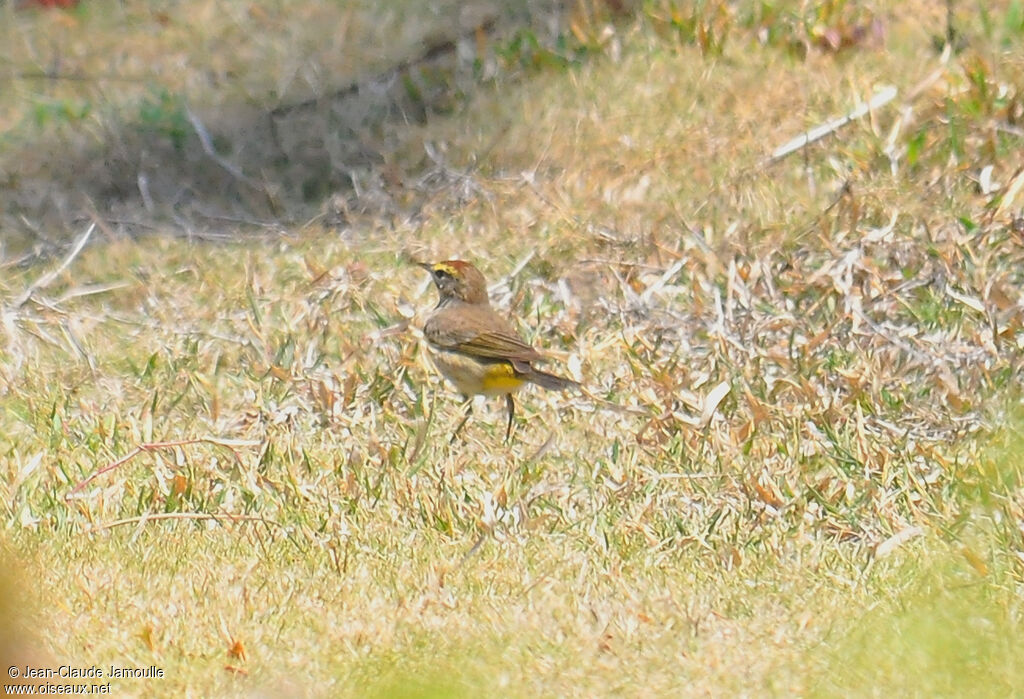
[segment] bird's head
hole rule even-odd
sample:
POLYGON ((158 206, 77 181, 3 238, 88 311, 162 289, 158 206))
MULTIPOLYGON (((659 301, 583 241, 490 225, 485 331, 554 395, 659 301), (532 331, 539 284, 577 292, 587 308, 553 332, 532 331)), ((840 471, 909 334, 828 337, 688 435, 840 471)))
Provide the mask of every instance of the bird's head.
POLYGON ((453 301, 459 301, 472 304, 489 304, 485 279, 479 270, 471 263, 460 260, 449 260, 433 263, 418 263, 430 273, 433 281, 439 290, 440 298, 440 305, 453 301))

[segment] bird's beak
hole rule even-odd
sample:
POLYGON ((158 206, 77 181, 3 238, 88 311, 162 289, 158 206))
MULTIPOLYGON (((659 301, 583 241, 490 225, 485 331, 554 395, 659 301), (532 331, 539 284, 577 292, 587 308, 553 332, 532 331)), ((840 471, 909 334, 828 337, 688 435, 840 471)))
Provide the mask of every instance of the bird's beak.
POLYGON ((420 267, 430 272, 434 271, 433 270, 433 266, 431 263, 423 262, 416 262, 415 264, 420 267))

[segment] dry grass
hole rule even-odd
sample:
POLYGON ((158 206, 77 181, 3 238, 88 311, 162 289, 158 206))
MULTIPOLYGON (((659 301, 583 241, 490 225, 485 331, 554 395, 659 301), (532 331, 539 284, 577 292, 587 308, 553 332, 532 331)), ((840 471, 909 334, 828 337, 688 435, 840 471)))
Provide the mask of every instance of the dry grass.
MULTIPOLYGON (((160 229, 194 237, 220 237, 228 223, 234 236, 244 232, 285 229, 310 219, 336 190, 376 190, 380 167, 402 159, 423 160, 423 151, 405 142, 408 124, 457 109, 478 79, 495 72, 494 46, 517 26, 541 25, 552 15, 551 0, 529 0, 495 5, 485 2, 378 2, 229 3, 194 0, 165 7, 134 1, 110 6, 84 2, 73 12, 42 13, 18 10, 9 3, 0 7, 0 215, 10 250, 50 253, 67 239, 62 232, 99 211, 113 231, 134 236, 160 229)), ((378 217, 389 213, 389 196, 382 192, 372 209, 378 217)))
POLYGON ((1011 2, 957 22, 968 47, 944 61, 928 47, 946 19, 925 3, 834 4, 836 13, 797 23, 799 6, 768 18, 742 14, 755 4, 707 3, 690 33, 687 3, 654 2, 608 29, 597 6, 574 16, 574 40, 593 43, 588 60, 537 70, 526 81, 484 87, 459 116, 409 127, 405 143, 432 145, 427 169, 403 173, 427 192, 412 218, 354 218, 339 231, 312 225, 275 240, 212 246, 156 235, 135 243, 104 234, 21 306, 13 304, 45 269, 8 267, 0 283, 6 344, 0 355, 0 495, 11 542, 26 558, 45 651, 78 664, 160 665, 166 679, 115 681, 126 694, 471 695, 1013 693, 1023 679, 1016 657, 1021 634, 1024 554, 1018 391, 1024 333, 1020 107, 1023 60, 1011 2), (515 440, 505 447, 499 405, 479 409, 460 443, 447 444, 460 405, 429 367, 416 328, 434 300, 427 279, 408 259, 458 256, 477 260, 492 281, 495 304, 515 311, 527 335, 587 386, 587 395, 525 394, 515 440), (899 88, 898 100, 786 159, 764 164, 774 147, 852 108, 887 83, 899 88), (834 51, 827 36, 852 37, 873 19, 886 30, 834 51))

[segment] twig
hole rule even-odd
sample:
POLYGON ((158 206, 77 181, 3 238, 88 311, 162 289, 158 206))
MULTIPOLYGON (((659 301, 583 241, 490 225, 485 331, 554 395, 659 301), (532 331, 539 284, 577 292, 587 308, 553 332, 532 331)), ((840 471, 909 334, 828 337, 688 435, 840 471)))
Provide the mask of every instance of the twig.
POLYGON ((84 359, 89 366, 90 370, 95 372, 97 366, 94 357, 87 351, 82 343, 77 336, 67 319, 65 318, 60 323, 60 327, 72 350, 78 354, 80 358, 84 359))
POLYGON ((82 250, 96 228, 96 224, 94 221, 77 240, 71 250, 59 266, 30 285, 22 294, 15 299, 11 306, 17 308, 23 307, 35 292, 48 286, 62 273, 66 270, 82 250))
POLYGON ((84 82, 115 82, 144 83, 152 80, 151 76, 141 76, 121 75, 110 73, 87 74, 79 73, 61 73, 53 71, 24 71, 14 74, 14 79, 23 80, 38 80, 84 82))
POLYGON ((293 104, 281 105, 269 111, 272 120, 284 117, 293 112, 310 110, 320 104, 322 99, 335 100, 359 93, 366 85, 376 83, 389 83, 397 77, 415 67, 456 52, 460 39, 475 37, 482 33, 489 35, 495 32, 498 18, 496 14, 488 14, 466 31, 449 38, 440 38, 428 44, 420 55, 398 62, 383 72, 369 78, 358 79, 323 97, 315 97, 293 104))
POLYGON ((250 186, 259 189, 258 185, 241 171, 237 166, 231 163, 215 151, 211 137, 199 118, 190 108, 186 108, 186 115, 200 141, 203 151, 217 164, 232 176, 250 186))
POLYGON ((476 554, 488 537, 488 533, 484 533, 479 536, 471 547, 462 557, 455 567, 460 568, 475 554, 476 554))
POLYGON ((649 417, 654 414, 649 406, 638 407, 623 405, 607 400, 596 395, 585 386, 579 386, 578 389, 583 396, 591 401, 599 409, 603 409, 615 413, 636 415, 645 417, 649 417))
POLYGON ((107 523, 94 526, 82 532, 88 534, 108 530, 120 526, 136 523, 144 523, 148 521, 165 520, 206 520, 238 522, 258 522, 275 526, 281 529, 286 529, 284 525, 277 521, 253 515, 237 515, 225 513, 170 512, 172 513, 149 513, 144 515, 126 518, 107 523))
POLYGON ((69 300, 82 297, 106 293, 130 287, 132 285, 127 282, 113 282, 111 283, 86 285, 72 289, 66 292, 60 297, 53 301, 53 305, 57 306, 69 300))
POLYGON ((651 297, 669 283, 679 272, 684 267, 688 260, 684 257, 680 257, 677 261, 664 271, 660 278, 647 287, 640 295, 640 302, 646 306, 650 304, 651 297))
POLYGON ((260 442, 252 440, 233 440, 210 437, 199 437, 190 439, 159 442, 144 443, 137 446, 130 452, 119 459, 96 471, 75 485, 64 499, 69 499, 96 478, 118 468, 131 460, 143 452, 154 451, 161 449, 179 447, 202 443, 207 443, 225 447, 230 450, 236 459, 240 462, 241 458, 234 448, 240 446, 258 446, 260 442))
POLYGON ((799 241, 807 234, 816 228, 824 219, 844 198, 852 193, 852 183, 850 179, 847 179, 828 205, 819 213, 813 216, 809 222, 795 233, 794 240, 799 241))
POLYGON ((772 154, 763 164, 772 164, 818 140, 834 132, 871 111, 885 105, 894 99, 899 92, 895 86, 888 86, 873 95, 866 104, 861 105, 845 115, 831 120, 822 125, 809 130, 775 149, 772 154))
POLYGON ((994 126, 997 131, 1007 133, 1019 137, 1024 138, 1024 130, 1005 121, 1001 121, 996 123, 994 126))
POLYGON ((509 287, 512 281, 533 258, 536 254, 536 249, 531 249, 515 266, 512 271, 503 277, 490 287, 489 291, 496 291, 500 289, 509 287))
POLYGON ((523 465, 530 465, 538 461, 543 456, 549 452, 556 445, 556 436, 555 432, 551 432, 543 444, 528 457, 524 460, 523 465))

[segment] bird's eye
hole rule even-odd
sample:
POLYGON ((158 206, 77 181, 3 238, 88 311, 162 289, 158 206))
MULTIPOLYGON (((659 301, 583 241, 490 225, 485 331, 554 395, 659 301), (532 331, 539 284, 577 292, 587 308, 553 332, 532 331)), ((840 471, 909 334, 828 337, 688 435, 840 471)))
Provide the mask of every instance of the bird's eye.
POLYGON ((437 269, 434 274, 440 279, 444 279, 451 278, 451 274, 447 271, 443 269, 437 269))

